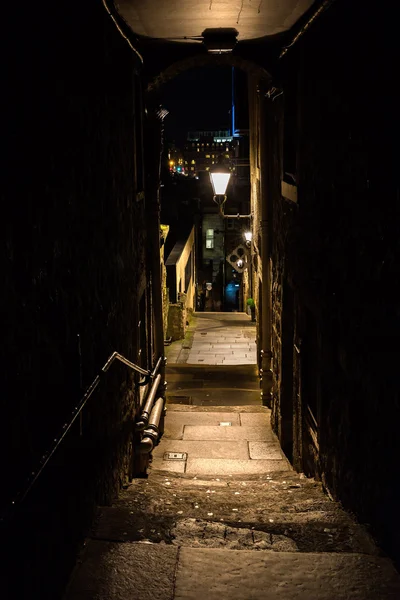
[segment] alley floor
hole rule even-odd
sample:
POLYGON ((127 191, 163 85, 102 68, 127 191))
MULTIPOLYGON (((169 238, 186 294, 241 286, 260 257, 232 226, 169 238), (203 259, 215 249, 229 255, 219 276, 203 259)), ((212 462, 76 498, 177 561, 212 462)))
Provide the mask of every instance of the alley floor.
POLYGON ((154 451, 148 477, 134 480, 111 506, 99 507, 97 519, 71 579, 64 600, 151 600, 222 600, 387 600, 400 598, 400 579, 391 562, 379 550, 365 528, 324 493, 321 484, 294 471, 283 453, 270 425, 270 410, 262 406, 255 362, 255 328, 245 314, 199 313, 193 319, 185 340, 167 347, 167 414, 163 438, 154 451))

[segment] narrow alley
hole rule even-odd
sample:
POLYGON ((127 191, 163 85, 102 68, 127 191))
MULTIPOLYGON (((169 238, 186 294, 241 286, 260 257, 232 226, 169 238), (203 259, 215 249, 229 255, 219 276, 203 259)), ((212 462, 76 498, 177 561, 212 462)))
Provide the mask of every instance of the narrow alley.
POLYGON ((400 57, 400 40, 393 2, 354 0, 42 0, 37 3, 6 2, 2 14, 2 173, 1 332, 2 402, 1 425, 2 487, 0 493, 0 599, 7 600, 396 600, 400 599, 400 394, 399 377, 400 304, 397 286, 400 276, 399 88, 395 71, 400 57))
POLYGON ((383 556, 364 527, 323 492, 321 484, 294 471, 283 453, 270 425, 270 410, 258 402, 252 350, 256 330, 244 313, 196 313, 184 342, 175 342, 167 350, 167 376, 172 382, 167 391, 167 412, 164 435, 154 451, 148 478, 133 480, 111 507, 99 507, 95 526, 87 540, 64 600, 153 600, 200 600, 204 598, 239 600, 394 600, 400 598, 400 579, 389 560, 383 556), (229 363, 237 362, 231 371, 221 367, 227 355, 229 363))

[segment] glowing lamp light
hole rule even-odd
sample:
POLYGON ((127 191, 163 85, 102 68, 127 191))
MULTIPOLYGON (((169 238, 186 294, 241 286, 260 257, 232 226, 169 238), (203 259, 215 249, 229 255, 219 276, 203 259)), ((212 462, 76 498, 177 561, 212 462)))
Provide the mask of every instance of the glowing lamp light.
POLYGON ((253 235, 251 231, 246 231, 245 233, 244 231, 244 236, 247 248, 248 246, 248 249, 251 245, 253 235))
POLYGON ((210 169, 210 178, 214 194, 214 196, 224 196, 228 185, 231 174, 228 168, 221 162, 215 165, 210 169))

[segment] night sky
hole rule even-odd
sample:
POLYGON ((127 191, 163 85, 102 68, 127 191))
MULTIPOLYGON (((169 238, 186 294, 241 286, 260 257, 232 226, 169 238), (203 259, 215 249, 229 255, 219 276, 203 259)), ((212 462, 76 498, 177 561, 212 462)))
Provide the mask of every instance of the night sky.
POLYGON ((162 101, 164 106, 169 110, 169 114, 165 120, 165 134, 168 141, 174 140, 178 147, 182 147, 186 139, 187 132, 191 130, 201 130, 230 129, 231 123, 230 111, 231 107, 231 68, 211 68, 193 69, 178 76, 163 86, 162 101))

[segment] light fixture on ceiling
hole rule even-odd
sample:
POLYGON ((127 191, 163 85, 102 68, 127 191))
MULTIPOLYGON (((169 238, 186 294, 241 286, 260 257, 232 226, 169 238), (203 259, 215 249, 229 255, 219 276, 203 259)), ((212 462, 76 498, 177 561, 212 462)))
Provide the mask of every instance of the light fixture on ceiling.
POLYGON ((203 43, 209 53, 216 54, 228 53, 232 52, 237 43, 238 31, 234 28, 208 28, 202 32, 203 43))

